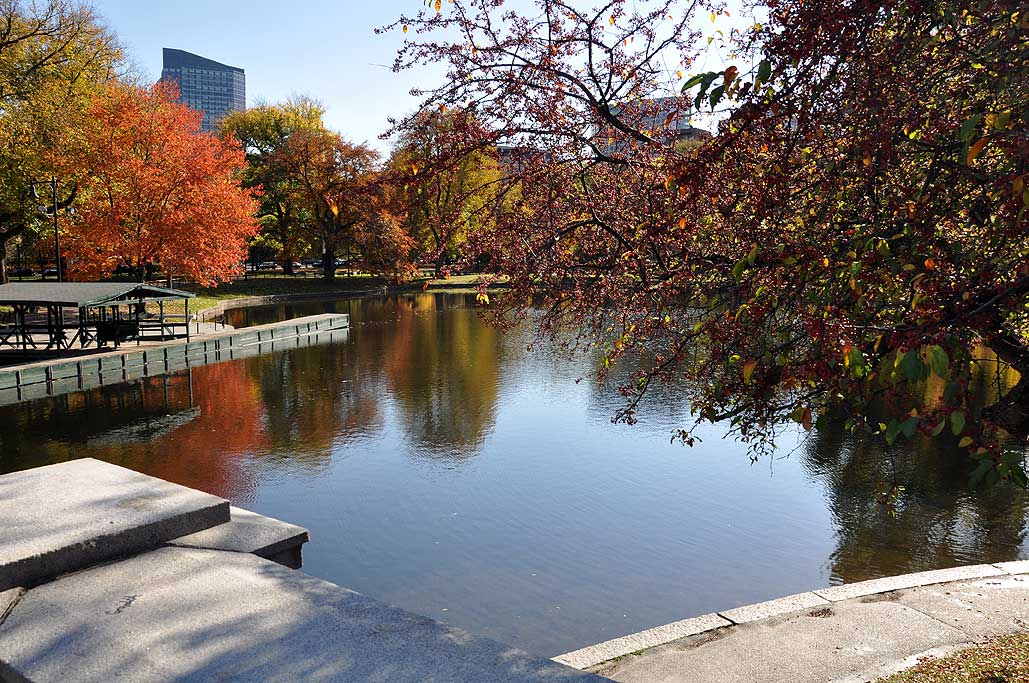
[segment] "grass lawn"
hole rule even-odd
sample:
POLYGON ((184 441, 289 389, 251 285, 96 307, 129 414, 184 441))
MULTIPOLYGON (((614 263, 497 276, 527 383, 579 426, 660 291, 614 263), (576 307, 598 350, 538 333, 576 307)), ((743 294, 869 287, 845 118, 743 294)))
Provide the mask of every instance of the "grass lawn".
POLYGON ((947 657, 924 661, 913 668, 886 678, 880 679, 879 683, 1029 683, 1029 633, 1020 633, 999 638, 984 645, 959 652, 947 657))
MULTIPOLYGON (((326 281, 319 277, 297 277, 279 274, 260 274, 214 287, 200 288, 175 283, 175 287, 195 292, 197 296, 188 303, 192 314, 226 301, 256 296, 295 294, 336 294, 345 295, 352 292, 359 292, 384 286, 386 282, 383 278, 362 274, 347 276, 339 275, 333 282, 326 281)), ((426 276, 416 278, 405 283, 402 288, 416 291, 428 286, 435 288, 473 288, 480 283, 480 275, 453 275, 447 278, 436 279, 426 276)), ((169 313, 181 313, 184 307, 178 303, 167 303, 165 309, 169 313)), ((0 306, 0 313, 10 312, 8 308, 0 306)), ((153 280, 154 285, 163 286, 163 281, 153 280)), ((156 303, 147 307, 156 313, 156 303)))

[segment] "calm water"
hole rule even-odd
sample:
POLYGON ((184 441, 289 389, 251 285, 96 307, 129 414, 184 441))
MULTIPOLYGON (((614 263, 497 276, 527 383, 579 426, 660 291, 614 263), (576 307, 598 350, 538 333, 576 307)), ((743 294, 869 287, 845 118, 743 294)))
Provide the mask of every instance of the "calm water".
POLYGON ((347 341, 192 369, 186 373, 0 409, 0 471, 11 471, 89 455, 229 498, 235 504, 306 526, 313 536, 305 551, 305 571, 392 603, 548 656, 673 620, 835 583, 917 570, 1029 557, 1026 494, 1002 486, 969 494, 962 459, 931 443, 898 455, 899 477, 908 490, 895 519, 875 503, 876 486, 891 472, 881 449, 830 429, 784 439, 780 458, 751 465, 744 448, 711 429, 693 450, 670 443, 670 431, 684 422, 686 410, 672 386, 633 427, 610 424, 619 398, 588 379, 594 359, 526 349, 528 331, 501 332, 481 323, 466 296, 428 293, 395 298, 253 309, 230 316, 232 325, 257 324, 290 315, 335 311, 352 313, 352 329, 347 341))

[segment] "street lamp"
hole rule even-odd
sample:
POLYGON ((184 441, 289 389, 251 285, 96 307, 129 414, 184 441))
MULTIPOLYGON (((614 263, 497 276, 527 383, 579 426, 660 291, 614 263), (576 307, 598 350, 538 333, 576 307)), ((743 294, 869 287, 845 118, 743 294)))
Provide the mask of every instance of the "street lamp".
POLYGON ((46 181, 32 181, 30 184, 31 196, 36 199, 40 198, 37 186, 42 185, 49 186, 52 202, 51 206, 41 205, 37 207, 42 214, 53 219, 55 238, 56 262, 58 282, 63 282, 63 272, 61 256, 58 219, 58 214, 61 209, 65 210, 67 214, 74 215, 75 211, 71 204, 75 196, 77 188, 73 189, 67 199, 62 202, 58 201, 58 182, 55 176, 46 181))

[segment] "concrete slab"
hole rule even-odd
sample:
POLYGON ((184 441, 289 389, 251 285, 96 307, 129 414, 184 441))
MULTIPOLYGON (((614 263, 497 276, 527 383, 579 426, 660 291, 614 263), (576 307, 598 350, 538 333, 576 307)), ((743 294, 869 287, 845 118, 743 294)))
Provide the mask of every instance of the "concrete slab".
POLYGON ((249 553, 298 569, 302 565, 301 546, 309 540, 308 531, 302 527, 232 506, 230 510, 230 522, 170 541, 168 545, 249 553))
POLYGON ((135 683, 166 681, 205 683, 212 681, 260 683, 389 681, 395 683, 436 681, 509 683, 533 681, 589 683, 604 680, 390 606, 246 553, 166 547, 131 558, 70 575, 27 591, 0 630, 0 677, 43 683, 103 683, 130 679, 135 683))
POLYGON ((962 631, 971 638, 994 637, 1022 630, 1029 630, 1029 576, 1014 576, 1006 575, 975 581, 935 585, 901 591, 895 596, 899 603, 908 606, 962 631))
POLYGON ((1002 563, 998 563, 994 565, 1008 574, 1029 574, 1029 560, 1023 560, 1019 561, 1015 561, 1002 563))
POLYGON ((741 624, 800 611, 830 604, 828 601, 811 592, 806 592, 756 604, 740 607, 718 613, 722 617, 736 624, 741 624))
POLYGON ((609 660, 643 650, 656 647, 679 639, 732 625, 729 621, 715 614, 709 614, 660 626, 584 648, 554 657, 554 661, 580 669, 584 669, 609 660))
POLYGON ((735 626, 688 638, 592 669, 616 681, 639 683, 815 683, 874 680, 882 673, 889 672, 913 654, 968 641, 965 634, 909 607, 891 601, 861 602, 854 601, 815 609, 808 612, 735 626))
POLYGON ((1002 575, 1007 573, 993 565, 971 565, 947 569, 928 571, 841 585, 813 591, 818 596, 829 601, 833 602, 909 588, 953 581, 968 580, 1002 575))
POLYGON ((0 591, 16 586, 27 586, 110 559, 154 548, 169 540, 229 521, 229 504, 223 499, 100 461, 86 458, 0 476, 0 581, 0 591))

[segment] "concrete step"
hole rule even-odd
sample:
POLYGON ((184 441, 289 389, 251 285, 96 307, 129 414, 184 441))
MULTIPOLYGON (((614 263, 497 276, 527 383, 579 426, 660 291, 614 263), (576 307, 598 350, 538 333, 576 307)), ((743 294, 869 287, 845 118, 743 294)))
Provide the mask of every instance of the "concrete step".
POLYGON ((229 522, 229 503, 223 499, 94 459, 86 458, 0 476, 0 592, 18 586, 28 587, 62 574, 78 570, 107 560, 153 549, 170 540, 229 522))
POLYGON ((302 547, 309 539, 308 529, 233 506, 230 509, 230 522, 170 541, 169 545, 175 546, 249 553, 268 559, 293 569, 299 569, 302 565, 302 547))
POLYGON ((454 682, 507 683, 535 681, 583 683, 606 680, 406 612, 247 553, 168 547, 64 577, 24 592, 0 627, 0 678, 37 683, 105 683, 123 680, 144 683, 161 681, 269 683, 387 681, 394 683, 454 682))

